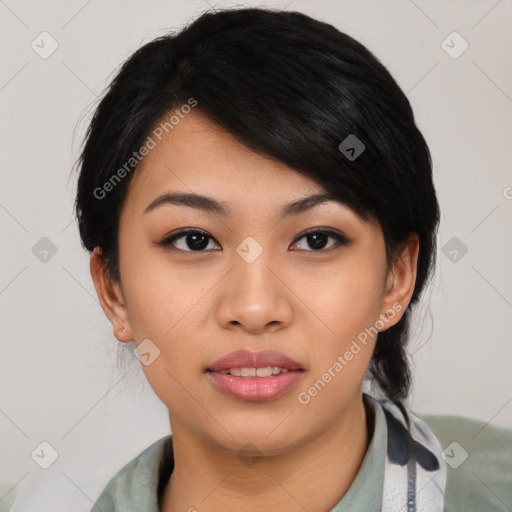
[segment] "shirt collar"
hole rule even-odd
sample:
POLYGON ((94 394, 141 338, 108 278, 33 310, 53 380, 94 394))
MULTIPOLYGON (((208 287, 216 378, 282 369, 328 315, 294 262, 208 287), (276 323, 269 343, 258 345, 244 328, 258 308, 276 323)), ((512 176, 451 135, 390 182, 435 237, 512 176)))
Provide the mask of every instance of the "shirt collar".
POLYGON ((367 413, 373 414, 373 433, 365 456, 356 477, 342 499, 329 512, 380 512, 382 505, 382 497, 385 461, 387 452, 387 429, 385 417, 382 407, 378 401, 369 395, 363 394, 367 413))

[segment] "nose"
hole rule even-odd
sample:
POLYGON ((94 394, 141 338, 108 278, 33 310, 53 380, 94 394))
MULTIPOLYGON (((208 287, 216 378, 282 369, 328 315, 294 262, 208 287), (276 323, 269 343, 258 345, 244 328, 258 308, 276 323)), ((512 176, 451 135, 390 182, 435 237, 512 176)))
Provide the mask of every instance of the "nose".
POLYGON ((236 329, 255 334, 266 332, 274 332, 289 325, 293 318, 293 312, 292 301, 293 295, 282 269, 280 270, 266 255, 265 250, 256 260, 249 263, 235 253, 233 260, 233 267, 219 289, 218 304, 216 312, 218 320, 222 327, 230 330, 236 329))

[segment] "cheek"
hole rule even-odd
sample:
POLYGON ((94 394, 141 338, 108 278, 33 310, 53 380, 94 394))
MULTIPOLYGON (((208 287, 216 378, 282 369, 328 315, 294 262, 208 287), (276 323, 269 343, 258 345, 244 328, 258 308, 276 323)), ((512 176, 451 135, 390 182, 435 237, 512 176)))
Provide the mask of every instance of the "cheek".
POLYGON ((190 397, 185 390, 189 377, 203 370, 201 358, 197 355, 203 353, 208 338, 202 335, 200 320, 205 313, 204 309, 207 305, 207 301, 201 299, 208 290, 204 280, 173 272, 169 269, 154 262, 143 267, 126 264, 124 270, 126 274, 125 283, 128 315, 131 329, 139 349, 139 353, 143 353, 142 347, 149 347, 148 352, 156 354, 146 366, 141 358, 142 369, 150 386, 163 403, 179 408, 190 402, 190 397), (143 341, 147 345, 140 345, 143 341))
POLYGON ((317 288, 311 308, 315 314, 310 318, 318 335, 312 336, 315 348, 311 353, 313 370, 309 383, 321 380, 318 386, 328 382, 321 402, 338 401, 340 395, 356 389, 363 377, 370 362, 377 335, 375 326, 380 314, 382 282, 385 270, 373 259, 360 257, 346 261, 343 267, 322 280, 324 286, 317 288), (314 317, 320 317, 320 322, 314 317))
MULTIPOLYGON (((208 276, 205 270, 193 265, 173 265, 164 257, 159 254, 155 258, 146 250, 145 254, 133 252, 124 259, 121 270, 124 281, 123 287, 127 301, 128 317, 132 333, 137 345, 148 338, 157 347, 158 357, 151 365, 142 367, 149 382, 158 396, 162 396, 161 390, 174 388, 179 385, 171 378, 170 373, 182 383, 190 375, 203 371, 205 362, 201 356, 208 353, 208 347, 211 342, 209 337, 204 334, 208 332, 208 321, 212 315, 210 289, 214 288, 218 278, 214 275, 208 276)), ((179 389, 175 388, 174 394, 179 393, 179 389)))
POLYGON ((201 299, 209 289, 207 281, 199 276, 196 267, 184 265, 176 266, 171 263, 164 253, 146 248, 125 248, 121 247, 121 255, 120 266, 127 306, 129 320, 133 335, 137 341, 147 338, 154 339, 156 343, 163 343, 196 315, 201 306, 201 299))
POLYGON ((311 356, 311 371, 298 393, 298 401, 310 417, 323 416, 326 421, 334 420, 360 391, 362 381, 370 362, 376 340, 376 332, 372 328, 379 317, 379 294, 380 288, 377 282, 377 275, 368 272, 363 279, 359 273, 341 276, 337 280, 333 280, 328 290, 323 295, 323 307, 320 315, 326 327, 322 328, 322 335, 314 337, 314 350, 310 350, 311 356))
POLYGON ((382 283, 383 276, 378 266, 371 261, 354 261, 348 264, 340 271, 331 274, 325 281, 324 286, 319 287, 314 304, 314 310, 319 312, 321 318, 325 319, 326 326, 330 328, 330 335, 341 341, 349 336, 357 335, 360 330, 374 324, 379 317, 380 311, 382 283))

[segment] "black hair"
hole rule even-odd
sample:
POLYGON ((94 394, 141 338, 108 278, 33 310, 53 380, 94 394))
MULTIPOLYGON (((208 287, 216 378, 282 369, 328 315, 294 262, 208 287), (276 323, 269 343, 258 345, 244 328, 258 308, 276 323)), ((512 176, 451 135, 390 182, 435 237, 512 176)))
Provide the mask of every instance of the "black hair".
POLYGON ((80 169, 75 206, 82 244, 89 252, 99 246, 108 272, 114 281, 120 281, 118 261, 118 231, 120 215, 130 180, 136 170, 142 148, 157 124, 172 115, 181 117, 193 106, 255 152, 274 158, 315 181, 355 210, 365 220, 378 221, 383 231, 389 268, 401 244, 412 233, 417 233, 420 244, 415 287, 408 309, 398 323, 379 334, 369 371, 384 393, 395 402, 407 399, 411 377, 405 349, 411 308, 418 300, 434 269, 439 209, 432 177, 432 162, 429 149, 415 122, 409 101, 383 64, 361 43, 332 26, 301 13, 257 8, 238 8, 205 12, 180 31, 157 38, 141 47, 126 60, 103 96, 88 127, 78 164, 80 169))

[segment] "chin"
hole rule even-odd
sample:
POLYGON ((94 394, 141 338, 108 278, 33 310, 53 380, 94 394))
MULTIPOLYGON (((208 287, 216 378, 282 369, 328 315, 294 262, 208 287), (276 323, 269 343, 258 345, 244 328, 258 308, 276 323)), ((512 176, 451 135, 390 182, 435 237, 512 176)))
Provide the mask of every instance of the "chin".
POLYGON ((269 421, 256 424, 250 421, 244 421, 239 423, 236 428, 230 428, 228 433, 222 430, 222 435, 221 439, 218 438, 214 441, 223 448, 242 456, 275 456, 284 454, 300 443, 300 437, 296 427, 290 424, 287 425, 279 424, 282 418, 278 421, 269 421))

